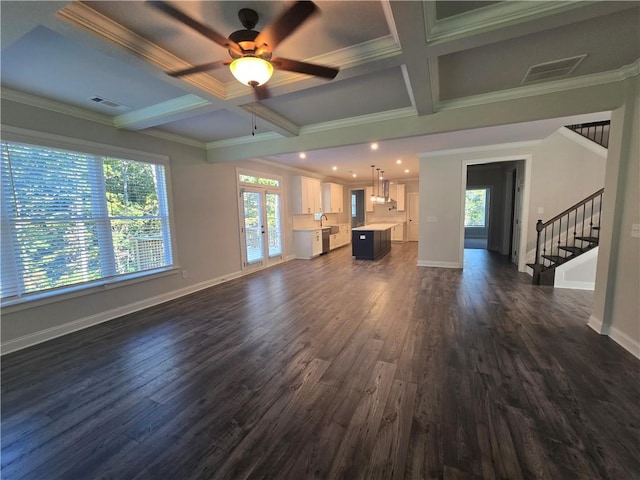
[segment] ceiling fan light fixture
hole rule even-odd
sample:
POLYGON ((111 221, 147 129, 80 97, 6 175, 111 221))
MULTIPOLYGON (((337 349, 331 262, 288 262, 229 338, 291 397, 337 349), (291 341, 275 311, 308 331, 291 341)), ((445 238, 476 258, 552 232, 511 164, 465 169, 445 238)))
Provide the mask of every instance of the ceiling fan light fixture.
POLYGON ((265 84, 272 76, 274 69, 271 63, 259 57, 246 56, 238 58, 231 62, 230 66, 230 70, 234 77, 241 83, 248 86, 256 87, 265 84))

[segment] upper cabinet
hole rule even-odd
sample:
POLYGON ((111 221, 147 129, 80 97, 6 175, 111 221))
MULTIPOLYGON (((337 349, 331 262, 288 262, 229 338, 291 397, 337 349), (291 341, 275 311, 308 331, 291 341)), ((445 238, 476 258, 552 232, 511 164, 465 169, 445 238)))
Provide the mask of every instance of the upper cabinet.
POLYGON ((372 200, 373 192, 373 187, 369 186, 368 186, 366 187, 365 188, 365 211, 368 212, 373 212, 374 208, 374 205, 372 200))
POLYGON ((292 179, 292 209, 294 214, 311 214, 321 212, 321 184, 319 180, 313 178, 301 176, 294 176, 292 179))
POLYGON ((343 213, 344 207, 343 186, 335 183, 324 183, 322 186, 323 193, 322 200, 322 211, 325 213, 343 213))
POLYGON ((390 185, 390 197, 397 202, 396 205, 398 211, 405 211, 405 184, 394 184, 396 183, 390 185))

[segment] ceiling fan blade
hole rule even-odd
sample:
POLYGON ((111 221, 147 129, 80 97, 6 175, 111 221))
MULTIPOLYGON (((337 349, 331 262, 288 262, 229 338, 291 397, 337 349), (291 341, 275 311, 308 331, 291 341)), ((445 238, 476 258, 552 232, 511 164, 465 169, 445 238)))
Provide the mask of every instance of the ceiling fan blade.
POLYGON ((167 72, 167 74, 173 77, 178 77, 198 73, 219 68, 220 67, 231 63, 227 61, 217 61, 191 67, 181 70, 171 72, 167 72))
POLYGON ((264 84, 253 88, 255 89, 254 90, 255 96, 258 101, 263 100, 264 100, 270 97, 270 93, 266 85, 267 84, 264 84))
POLYGON ((340 70, 336 68, 319 65, 279 57, 271 59, 271 62, 275 69, 288 71, 321 77, 329 79, 334 79, 340 70))
POLYGON ((255 45, 259 49, 265 45, 272 51, 283 40, 294 32, 305 20, 318 11, 318 7, 311 1, 298 1, 261 31, 255 40, 255 45))
POLYGON ((195 30, 199 33, 221 46, 232 51, 242 57, 243 53, 242 50, 238 44, 230 40, 212 29, 192 18, 165 2, 164 1, 148 1, 147 3, 158 10, 178 21, 195 30))

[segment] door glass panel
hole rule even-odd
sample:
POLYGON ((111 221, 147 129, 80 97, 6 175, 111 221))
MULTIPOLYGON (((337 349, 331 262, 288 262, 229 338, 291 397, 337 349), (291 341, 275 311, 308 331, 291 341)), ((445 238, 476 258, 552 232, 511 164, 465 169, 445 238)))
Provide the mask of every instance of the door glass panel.
POLYGON ((282 244, 281 240, 282 236, 281 232, 280 203, 280 194, 276 193, 266 193, 266 210, 268 230, 268 253, 269 257, 277 256, 282 254, 282 244))
POLYGON ((262 261, 264 257, 262 245, 262 217, 261 194, 257 192, 244 191, 243 196, 244 216, 245 238, 247 263, 250 264, 262 261))

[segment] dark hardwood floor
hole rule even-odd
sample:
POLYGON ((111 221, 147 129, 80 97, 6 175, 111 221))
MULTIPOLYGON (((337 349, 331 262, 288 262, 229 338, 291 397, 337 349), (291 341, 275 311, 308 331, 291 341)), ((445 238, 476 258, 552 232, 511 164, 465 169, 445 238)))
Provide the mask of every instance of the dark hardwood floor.
POLYGON ((503 258, 483 250, 467 250, 465 271, 416 267, 417 244, 394 244, 391 253, 378 261, 353 260, 347 247, 311 261, 294 261, 7 356, 2 358, 2 479, 290 479, 327 478, 360 479, 640 479, 640 362, 608 338, 600 336, 587 327, 592 293, 531 286, 529 276, 520 273, 503 258))

